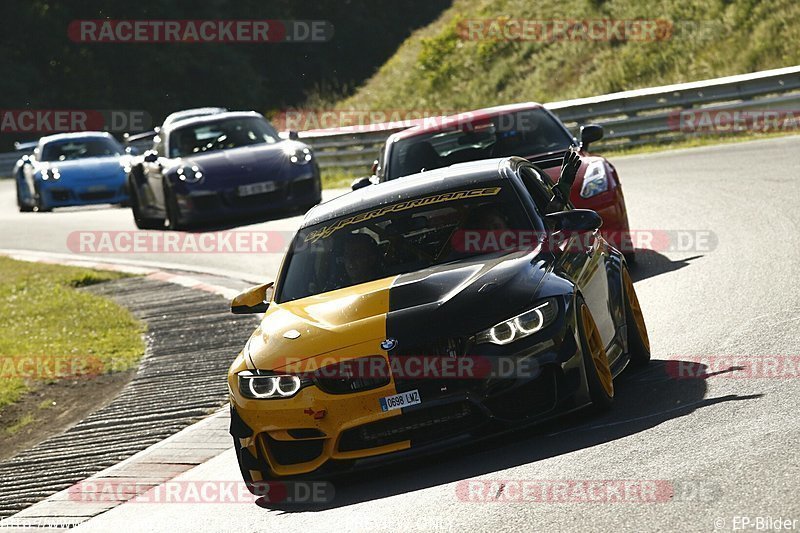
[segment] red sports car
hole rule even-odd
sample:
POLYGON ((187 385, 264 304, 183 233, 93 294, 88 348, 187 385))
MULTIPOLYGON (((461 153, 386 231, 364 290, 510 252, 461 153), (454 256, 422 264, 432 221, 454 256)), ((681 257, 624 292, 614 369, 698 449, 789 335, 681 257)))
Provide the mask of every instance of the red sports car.
POLYGON ((558 180, 561 164, 567 150, 573 146, 579 149, 581 164, 569 198, 575 207, 594 210, 601 215, 603 222, 602 232, 606 240, 622 251, 630 263, 635 259, 634 250, 631 244, 628 218, 620 181, 615 167, 606 159, 588 152, 589 144, 603 138, 602 126, 595 125, 581 126, 579 142, 558 118, 538 103, 523 103, 487 108, 442 118, 422 120, 418 125, 394 134, 388 138, 373 168, 374 177, 355 180, 353 190, 374 183, 469 161, 508 156, 520 156, 529 160, 545 171, 554 182, 558 180))

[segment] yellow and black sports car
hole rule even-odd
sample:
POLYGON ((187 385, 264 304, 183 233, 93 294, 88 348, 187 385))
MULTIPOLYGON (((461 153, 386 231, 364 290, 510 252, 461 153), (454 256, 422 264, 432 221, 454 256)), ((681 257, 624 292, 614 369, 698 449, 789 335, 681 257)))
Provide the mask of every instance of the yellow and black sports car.
POLYGON ((642 313, 623 256, 600 237, 601 218, 593 211, 573 209, 567 198, 576 168, 574 154, 568 153, 558 186, 534 165, 518 157, 453 165, 355 191, 309 210, 291 245, 275 282, 253 288, 233 299, 233 313, 265 312, 263 320, 230 368, 231 430, 243 477, 253 491, 258 481, 359 468, 543 420, 590 405, 609 407, 614 395, 613 379, 631 362, 645 364, 651 356, 642 313))

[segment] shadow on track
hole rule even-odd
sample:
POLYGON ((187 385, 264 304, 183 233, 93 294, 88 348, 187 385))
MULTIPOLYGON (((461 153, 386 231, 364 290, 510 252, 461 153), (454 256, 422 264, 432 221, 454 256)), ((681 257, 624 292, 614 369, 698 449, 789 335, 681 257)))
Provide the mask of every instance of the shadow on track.
POLYGON ((693 261, 702 258, 702 255, 698 255, 673 261, 664 255, 653 250, 647 249, 636 249, 636 261, 631 267, 630 271, 633 282, 636 282, 662 274, 675 271, 683 268, 687 266, 693 261))
POLYGON ((680 368, 692 368, 691 376, 700 376, 708 370, 705 366, 694 362, 653 360, 647 368, 625 373, 615 380, 616 396, 613 408, 597 416, 586 410, 536 427, 498 436, 434 455, 364 472, 330 478, 335 488, 335 497, 332 502, 321 504, 288 505, 259 499, 256 503, 262 508, 290 513, 320 511, 401 494, 497 472, 609 442, 647 430, 669 420, 686 416, 701 408, 724 402, 757 399, 761 394, 745 396, 734 395, 706 398, 707 384, 703 378, 677 378, 680 368))

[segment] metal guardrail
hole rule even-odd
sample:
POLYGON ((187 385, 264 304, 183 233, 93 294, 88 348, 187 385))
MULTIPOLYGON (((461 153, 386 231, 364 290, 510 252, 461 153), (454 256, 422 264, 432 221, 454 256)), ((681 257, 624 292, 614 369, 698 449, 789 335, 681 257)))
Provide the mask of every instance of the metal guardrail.
MULTIPOLYGON (((601 124, 606 132, 603 141, 593 144, 593 150, 600 151, 612 148, 625 148, 644 144, 673 141, 692 135, 680 129, 680 112, 689 110, 715 112, 723 111, 792 111, 800 118, 800 66, 790 67, 708 80, 621 92, 594 97, 543 104, 553 112, 576 134, 580 124, 591 123, 601 124)), ((300 132, 300 138, 313 147, 321 167, 358 168, 366 170, 377 155, 381 146, 391 134, 404 128, 386 124, 374 124, 355 133, 345 128, 300 132)))
POLYGON ((0 153, 0 178, 5 177, 10 177, 13 171, 13 168, 17 161, 22 155, 20 152, 12 152, 8 153, 0 153))
MULTIPOLYGON (((580 125, 589 122, 602 125, 605 130, 604 140, 593 145, 595 151, 613 148, 625 148, 645 144, 672 141, 691 135, 680 128, 679 114, 688 110, 715 112, 726 111, 791 111, 800 116, 800 66, 784 68, 694 82, 620 92, 594 97, 548 103, 544 106, 551 110, 575 133, 580 125)), ((393 133, 406 129, 409 125, 395 122, 353 128, 338 128, 300 132, 299 137, 313 148, 321 168, 368 169, 386 139, 393 133)), ((16 153, 0 154, 0 175, 8 175, 20 155, 16 153)))
POLYGON ((676 139, 687 135, 680 127, 679 113, 688 111, 716 113, 722 111, 793 111, 798 114, 800 99, 800 66, 785 68, 695 82, 629 91, 594 97, 544 104, 571 128, 583 123, 592 122, 602 125, 605 130, 604 142, 595 144, 598 150, 605 148, 623 148, 642 144, 676 139))

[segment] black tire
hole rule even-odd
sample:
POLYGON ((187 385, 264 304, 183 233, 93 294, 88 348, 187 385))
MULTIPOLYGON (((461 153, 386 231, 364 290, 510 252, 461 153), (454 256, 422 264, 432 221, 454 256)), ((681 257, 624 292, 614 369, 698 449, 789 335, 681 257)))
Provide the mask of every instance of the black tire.
POLYGON ((180 210, 175 197, 169 187, 165 186, 164 189, 164 199, 167 216, 165 221, 167 229, 177 231, 185 228, 185 224, 182 223, 180 219, 180 210))
POLYGON ((19 180, 16 180, 16 191, 17 203, 19 212, 33 212, 33 206, 24 205, 22 199, 19 180))
POLYGON ((579 296, 576 301, 576 323, 578 328, 589 395, 593 408, 598 411, 603 411, 609 409, 613 403, 614 395, 613 379, 604 347, 592 315, 585 301, 579 296), (583 319, 584 311, 588 316, 588 326, 592 330, 588 332, 583 319), (595 362, 599 360, 605 363, 595 362))
POLYGON ((138 190, 134 183, 129 183, 130 195, 130 202, 133 215, 134 221, 138 229, 147 230, 155 230, 164 228, 164 220, 157 218, 149 218, 142 216, 140 201, 138 194, 138 190))
POLYGON ((649 338, 639 302, 635 292, 631 278, 627 269, 623 269, 622 273, 623 293, 623 298, 625 309, 628 351, 630 359, 631 366, 636 367, 644 367, 651 361, 651 354, 649 338))

